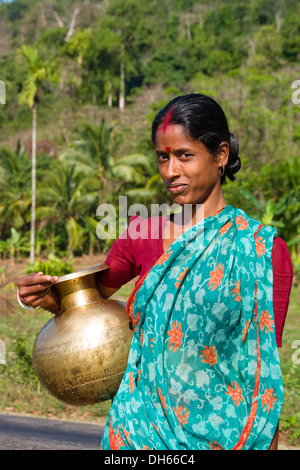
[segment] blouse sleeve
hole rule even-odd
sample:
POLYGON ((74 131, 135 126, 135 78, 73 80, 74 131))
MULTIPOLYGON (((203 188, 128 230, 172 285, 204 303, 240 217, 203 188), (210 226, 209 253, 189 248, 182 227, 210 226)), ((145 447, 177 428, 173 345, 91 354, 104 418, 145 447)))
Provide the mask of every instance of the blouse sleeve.
MULTIPOLYGON (((108 253, 105 263, 109 265, 111 268, 101 273, 100 284, 106 287, 116 288, 117 289, 131 280, 135 278, 138 274, 134 254, 134 250, 132 244, 132 240, 128 233, 128 228, 119 238, 114 241, 112 246, 108 253)), ((135 217, 132 217, 129 222, 131 222, 135 217)))
POLYGON ((273 245, 272 257, 273 275, 273 305, 275 324, 276 339, 278 348, 282 346, 282 336, 288 308, 289 300, 293 277, 293 267, 286 243, 281 238, 275 237, 273 245))

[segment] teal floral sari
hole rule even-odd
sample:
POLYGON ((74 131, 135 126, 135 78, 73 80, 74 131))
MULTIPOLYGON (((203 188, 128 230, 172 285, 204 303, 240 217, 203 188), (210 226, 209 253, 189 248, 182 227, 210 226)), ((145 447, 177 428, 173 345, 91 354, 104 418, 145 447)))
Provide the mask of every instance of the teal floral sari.
POLYGON ((126 371, 109 413, 101 445, 101 449, 122 450, 149 450, 268 449, 277 427, 283 399, 283 386, 276 342, 272 298, 273 294, 272 247, 276 230, 251 219, 241 210, 228 205, 219 213, 205 219, 181 235, 167 250, 142 280, 137 284, 128 301, 128 314, 134 326, 134 334, 126 371))

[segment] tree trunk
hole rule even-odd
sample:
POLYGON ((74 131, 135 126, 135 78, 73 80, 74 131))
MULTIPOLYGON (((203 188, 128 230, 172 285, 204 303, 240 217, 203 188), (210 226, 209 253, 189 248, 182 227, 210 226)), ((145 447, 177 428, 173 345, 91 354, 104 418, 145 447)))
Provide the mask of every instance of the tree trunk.
POLYGON ((81 9, 82 8, 75 8, 75 9, 72 16, 69 30, 65 38, 65 42, 68 42, 72 36, 73 34, 76 22, 77 15, 80 13, 81 9))
POLYGON ((108 107, 112 108, 112 84, 110 80, 108 80, 107 83, 108 94, 107 101, 108 107))
POLYGON ((35 102, 32 109, 32 190, 31 213, 31 222, 30 245, 30 264, 34 264, 35 248, 35 229, 36 195, 36 137, 37 115, 37 110, 35 102))
POLYGON ((55 9, 53 13, 59 26, 59 27, 63 28, 64 27, 64 23, 63 22, 56 11, 55 12, 55 9))
POLYGON ((125 68, 123 60, 121 60, 120 69, 120 85, 119 104, 119 108, 120 110, 124 110, 125 106, 125 68))

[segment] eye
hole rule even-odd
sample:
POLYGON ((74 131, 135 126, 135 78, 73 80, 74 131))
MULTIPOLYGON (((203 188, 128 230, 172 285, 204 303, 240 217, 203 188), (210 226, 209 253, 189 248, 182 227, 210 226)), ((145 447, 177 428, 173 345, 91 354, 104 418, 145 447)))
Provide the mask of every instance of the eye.
POLYGON ((193 154, 186 152, 184 154, 183 152, 180 156, 180 157, 185 159, 190 157, 194 155, 193 154))
POLYGON ((166 153, 157 153, 157 157, 158 161, 163 161, 169 158, 169 155, 166 153))

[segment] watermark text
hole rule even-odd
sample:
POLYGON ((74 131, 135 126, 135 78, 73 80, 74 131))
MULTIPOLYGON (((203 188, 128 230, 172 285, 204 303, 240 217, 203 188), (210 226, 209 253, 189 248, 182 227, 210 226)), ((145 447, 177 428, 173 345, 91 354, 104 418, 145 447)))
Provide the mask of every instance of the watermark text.
POLYGON ((300 340, 294 340, 291 346, 292 349, 296 349, 296 350, 292 355, 292 363, 295 365, 299 365, 300 363, 300 340))
POLYGON ((0 80, 0 104, 6 104, 6 86, 4 81, 0 80))
POLYGON ((297 90, 293 92, 292 97, 292 103, 296 105, 300 104, 300 79, 294 81, 291 86, 294 90, 295 89, 297 90))
POLYGON ((138 203, 133 204, 128 207, 127 196, 119 196, 118 214, 114 205, 106 203, 99 205, 96 212, 96 216, 102 218, 97 225, 96 230, 97 237, 100 239, 117 239, 117 230, 122 238, 140 239, 149 239, 170 238, 170 224, 165 225, 163 234, 161 234, 161 226, 159 218, 172 215, 174 224, 176 225, 176 232, 178 236, 185 232, 199 222, 204 219, 204 204, 185 204, 183 207, 175 203, 170 206, 166 203, 160 204, 151 204, 150 211, 146 205, 138 203), (128 218, 134 217, 128 226, 128 218))

